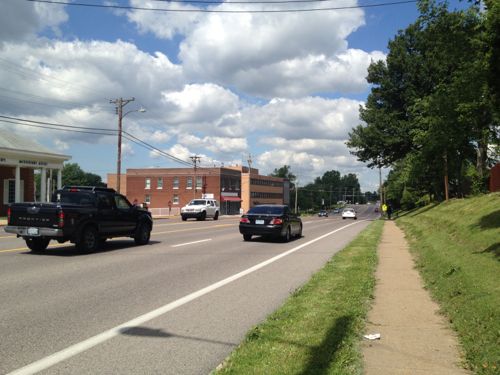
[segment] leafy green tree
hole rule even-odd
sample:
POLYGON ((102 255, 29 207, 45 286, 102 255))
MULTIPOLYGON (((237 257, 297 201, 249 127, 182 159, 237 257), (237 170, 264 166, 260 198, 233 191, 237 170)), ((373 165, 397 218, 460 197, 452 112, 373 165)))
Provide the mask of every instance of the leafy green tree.
POLYGON ((62 172, 62 182, 63 186, 105 186, 100 176, 95 174, 83 171, 80 166, 76 163, 65 163, 62 172))
POLYGON ((446 3, 438 4, 432 0, 420 0, 419 5, 421 13, 417 21, 398 34, 389 44, 389 53, 386 61, 373 62, 368 71, 367 81, 373 86, 365 106, 360 108, 360 117, 365 124, 357 126, 349 135, 348 145, 359 160, 367 162, 369 166, 392 166, 395 170, 392 193, 401 199, 404 191, 414 194, 424 194, 441 198, 445 187, 443 177, 449 178, 449 183, 455 195, 462 195, 464 186, 464 164, 474 160, 479 176, 486 176, 488 144, 498 142, 491 103, 488 95, 492 74, 488 75, 487 50, 492 37, 484 28, 484 16, 476 5, 464 11, 448 12, 446 3), (400 164, 412 163, 409 167, 400 164))
POLYGON ((291 168, 289 165, 285 165, 279 168, 275 168, 273 172, 269 175, 275 177, 279 177, 287 179, 293 184, 296 180, 296 176, 292 173, 291 168))

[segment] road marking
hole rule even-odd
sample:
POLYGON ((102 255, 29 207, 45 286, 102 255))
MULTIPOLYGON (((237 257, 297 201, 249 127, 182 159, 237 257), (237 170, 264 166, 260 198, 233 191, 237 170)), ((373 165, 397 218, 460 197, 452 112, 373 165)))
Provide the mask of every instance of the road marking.
POLYGON ((15 236, 0 236, 0 239, 13 238, 17 237, 15 236))
POLYGON ((368 220, 360 220, 344 226, 323 235, 267 260, 234 275, 208 286, 138 317, 80 342, 60 351, 48 356, 7 374, 8 375, 31 375, 46 369, 118 336, 124 332, 141 325, 216 290, 281 259, 301 249, 344 229, 368 220))
MULTIPOLYGON (((152 232, 151 235, 164 234, 181 232, 194 230, 192 229, 194 228, 189 228, 185 229, 182 229, 169 231, 157 232, 152 232)), ((219 224, 221 225, 216 225, 208 227, 202 228, 195 228, 198 230, 209 229, 225 227, 232 226, 236 225, 234 224, 219 224)), ((9 252, 19 251, 26 250, 30 250, 26 247, 20 247, 22 248, 8 249, 4 250, 0 250, 0 253, 9 252)), ((55 244, 48 247, 49 249, 52 248, 66 246, 71 246, 68 244, 55 244)))
MULTIPOLYGON (((9 252, 19 251, 26 250, 31 250, 27 247, 21 247, 23 248, 8 249, 4 250, 0 250, 0 253, 9 252)), ((69 246, 68 244, 54 244, 49 246, 48 245, 47 249, 58 248, 58 247, 69 246)))
POLYGON ((163 234, 174 233, 180 232, 191 231, 194 229, 199 230, 203 230, 217 228, 232 226, 236 225, 234 224, 220 224, 222 225, 217 225, 208 227, 198 228, 191 228, 175 230, 170 231, 156 232, 152 232, 151 235, 163 234))
POLYGON ((178 247, 185 246, 193 244, 203 243, 204 242, 210 241, 213 239, 206 239, 202 240, 196 241, 180 244, 170 246, 174 248, 178 247))

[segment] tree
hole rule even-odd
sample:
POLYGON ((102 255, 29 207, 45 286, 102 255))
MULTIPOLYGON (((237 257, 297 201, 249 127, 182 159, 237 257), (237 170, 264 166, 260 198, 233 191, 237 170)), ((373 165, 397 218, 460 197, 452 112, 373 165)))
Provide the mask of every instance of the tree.
POLYGON ((464 11, 448 12, 446 3, 438 5, 432 0, 420 0, 419 5, 421 14, 415 23, 400 32, 389 44, 389 53, 385 62, 375 62, 369 67, 367 80, 373 87, 365 106, 360 108, 360 117, 364 124, 357 126, 349 135, 348 145, 359 160, 367 162, 370 167, 391 166, 397 170, 394 191, 399 191, 398 195, 401 199, 404 190, 407 201, 425 188, 429 196, 443 197, 449 185, 454 195, 463 195, 465 183, 464 166, 474 161, 479 176, 485 176, 488 163, 486 153, 488 144, 498 142, 491 102, 488 95, 492 74, 487 72, 492 68, 487 62, 488 43, 493 38, 485 31, 483 14, 476 5, 464 11))
POLYGON ((279 168, 275 168, 273 172, 269 175, 275 177, 279 177, 287 179, 293 184, 296 180, 296 176, 292 173, 291 168, 289 165, 285 165, 279 168))
POLYGON ((101 176, 88 172, 84 172, 77 163, 65 163, 62 172, 62 182, 63 186, 106 186, 102 181, 101 176))

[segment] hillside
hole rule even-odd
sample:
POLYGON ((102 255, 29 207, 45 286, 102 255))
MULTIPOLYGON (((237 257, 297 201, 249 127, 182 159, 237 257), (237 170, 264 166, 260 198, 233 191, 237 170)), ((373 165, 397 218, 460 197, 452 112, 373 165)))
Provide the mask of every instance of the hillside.
POLYGON ((405 214, 396 219, 409 238, 412 250, 427 287, 442 307, 442 311, 449 319, 452 326, 457 332, 464 350, 464 360, 469 368, 478 374, 499 374, 500 368, 500 286, 498 282, 500 273, 500 194, 496 193, 478 197, 456 200, 415 210, 405 214))

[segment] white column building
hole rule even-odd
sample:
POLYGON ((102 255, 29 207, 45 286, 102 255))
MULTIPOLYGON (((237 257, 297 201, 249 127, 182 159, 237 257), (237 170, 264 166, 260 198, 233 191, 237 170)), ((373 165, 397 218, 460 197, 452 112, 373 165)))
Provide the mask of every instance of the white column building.
POLYGON ((61 188, 63 163, 72 158, 69 156, 55 153, 51 150, 29 139, 21 137, 0 127, 0 216, 5 215, 8 203, 28 201, 32 202, 36 200, 36 195, 34 180, 34 174, 35 170, 39 170, 41 174, 41 190, 39 196, 40 201, 46 201, 47 193, 47 177, 50 171, 57 171, 57 188, 61 188))

